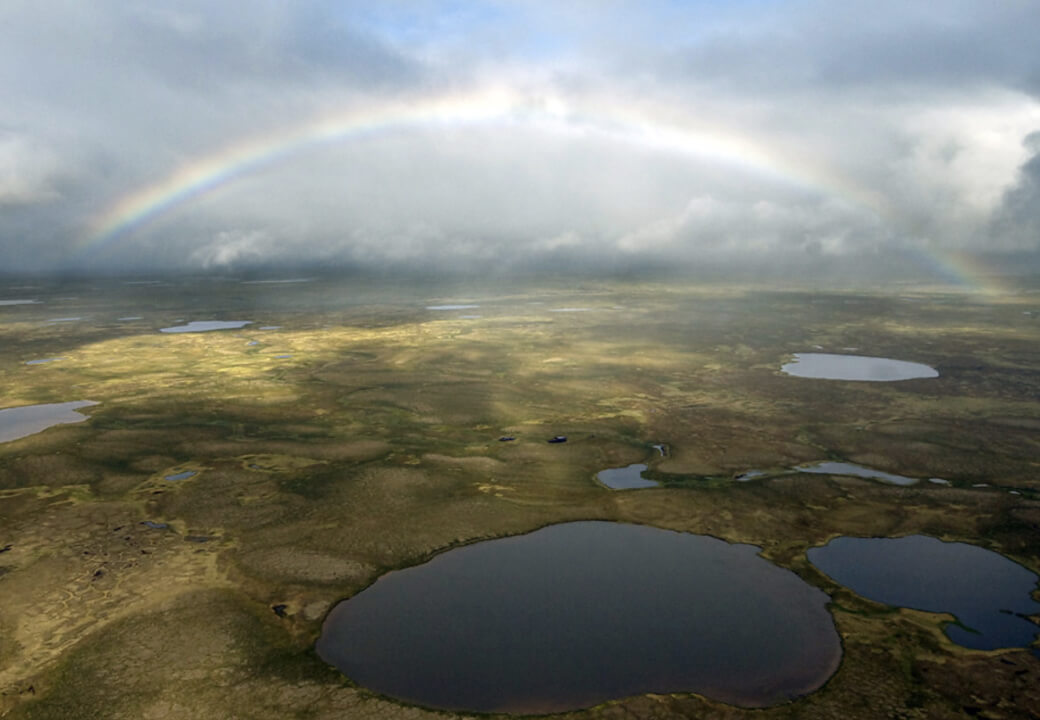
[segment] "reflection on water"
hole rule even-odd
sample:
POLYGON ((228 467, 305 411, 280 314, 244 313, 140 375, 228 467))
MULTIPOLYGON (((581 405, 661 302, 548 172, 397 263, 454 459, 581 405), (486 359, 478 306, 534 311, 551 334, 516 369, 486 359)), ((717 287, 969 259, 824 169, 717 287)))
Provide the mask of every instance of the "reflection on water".
POLYGON ((84 400, 61 403, 45 404, 17 407, 0 410, 0 442, 6 442, 34 434, 55 425, 83 422, 89 417, 75 411, 81 408, 97 405, 99 403, 84 400))
POLYGON ((836 581, 867 598, 890 605, 954 614, 962 626, 949 624, 944 631, 955 642, 965 647, 987 650, 1009 647, 1026 647, 1036 638, 1040 628, 1022 616, 1040 613, 1040 603, 1031 598, 1030 593, 1037 589, 1038 575, 995 552, 964 543, 944 542, 932 537, 915 535, 901 538, 865 538, 839 537, 824 546, 808 550, 809 561, 836 581))
POLYGON ((597 473, 597 480, 611 489, 630 489, 652 487, 658 487, 660 483, 642 477, 642 472, 648 469, 646 464, 633 464, 623 468, 616 468, 604 470, 597 473))
POLYGON ((919 363, 876 357, 819 353, 796 353, 794 361, 782 365, 781 371, 789 375, 806 378, 841 380, 876 381, 895 381, 918 378, 931 378, 938 377, 938 372, 929 366, 919 363))
POLYGON ((800 472, 807 473, 853 476, 883 481, 892 484, 904 486, 912 485, 918 482, 918 479, 885 472, 846 462, 822 462, 812 465, 797 466, 794 469, 800 472))
POLYGON ((579 522, 552 526, 526 535, 484 542, 442 553, 423 565, 384 575, 372 586, 334 608, 326 620, 316 648, 320 656, 363 686, 401 699, 433 707, 488 712, 544 713, 574 709, 640 693, 697 692, 721 701, 747 706, 769 705, 817 689, 836 669, 842 649, 823 592, 760 557, 756 546, 728 543, 711 537, 608 522, 579 522))
POLYGON ((166 327, 159 330, 164 333, 174 333, 201 332, 230 329, 239 329, 247 325, 252 323, 252 321, 191 321, 185 325, 166 327))

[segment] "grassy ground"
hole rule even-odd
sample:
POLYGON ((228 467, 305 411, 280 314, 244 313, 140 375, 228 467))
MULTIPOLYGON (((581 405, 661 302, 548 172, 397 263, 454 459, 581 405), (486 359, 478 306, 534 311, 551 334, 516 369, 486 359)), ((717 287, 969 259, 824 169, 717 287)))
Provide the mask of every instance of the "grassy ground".
POLYGON ((0 307, 0 407, 90 399, 89 419, 0 445, 0 609, 0 714, 13 718, 243 718, 424 717, 438 714, 371 695, 316 659, 312 647, 327 609, 391 568, 411 565, 451 546, 575 519, 615 519, 759 544, 765 556, 829 592, 846 653, 837 674, 817 693, 776 708, 748 712, 690 695, 631 697, 574 715, 584 717, 1032 717, 1040 703, 1040 660, 1025 651, 973 652, 951 645, 940 632, 944 616, 888 608, 856 597, 807 565, 805 550, 838 535, 899 535, 918 532, 974 542, 1040 571, 1040 293, 979 297, 932 291, 874 294, 628 283, 543 284, 539 287, 453 288, 323 279, 287 287, 205 279, 166 286, 82 285, 0 290, 0 299, 34 297, 42 304, 0 307), (782 361, 815 348, 921 361, 939 369, 941 378, 890 383, 815 382, 778 373, 782 361), (892 487, 866 480, 785 473, 793 464, 840 459, 910 476, 947 478, 953 486, 892 487), (612 493, 593 481, 596 471, 646 461, 665 488, 612 493), (159 327, 209 319, 254 320, 245 330, 163 335, 159 327), (769 472, 763 479, 737 484, 731 478, 752 468, 769 472), (469 310, 431 311, 427 304, 478 304, 469 310), (187 469, 198 474, 174 483, 164 477, 187 469), (544 442, 558 433, 569 437, 565 445, 544 442))

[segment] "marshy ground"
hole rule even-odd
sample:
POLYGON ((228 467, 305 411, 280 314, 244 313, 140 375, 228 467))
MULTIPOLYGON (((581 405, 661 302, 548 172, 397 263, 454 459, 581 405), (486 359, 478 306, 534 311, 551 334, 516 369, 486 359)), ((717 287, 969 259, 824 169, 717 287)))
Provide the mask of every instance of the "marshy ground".
POLYGON ((39 299, 39 304, 0 305, 0 408, 91 399, 87 420, 0 444, 0 715, 12 718, 420 718, 446 715, 384 699, 352 683, 319 659, 312 649, 327 611, 391 568, 413 565, 446 548, 572 520, 618 520, 757 544, 766 557, 828 592, 845 651, 840 669, 820 691, 769 710, 742 710, 687 694, 619 699, 571 717, 853 718, 1033 717, 1040 706, 1040 659, 1025 649, 983 652, 957 647, 941 633, 946 616, 879 606, 838 586, 807 563, 806 550, 839 535, 927 535, 979 544, 1040 572, 1040 294, 1034 290, 983 296, 914 288, 877 293, 590 281, 469 287, 324 278, 281 286, 207 277, 154 285, 106 283, 0 289, 0 299, 39 299), (796 353, 817 351, 889 357, 928 364, 940 377, 881 383, 813 380, 783 375, 778 368, 796 353), (786 468, 826 460, 850 462, 905 476, 951 481, 900 487, 860 478, 788 473, 786 468), (644 462, 659 488, 612 492, 594 480, 600 470, 644 462), (253 321, 242 329, 165 335, 159 328, 206 320, 253 321), (732 480, 752 468, 767 473, 746 483, 732 480))

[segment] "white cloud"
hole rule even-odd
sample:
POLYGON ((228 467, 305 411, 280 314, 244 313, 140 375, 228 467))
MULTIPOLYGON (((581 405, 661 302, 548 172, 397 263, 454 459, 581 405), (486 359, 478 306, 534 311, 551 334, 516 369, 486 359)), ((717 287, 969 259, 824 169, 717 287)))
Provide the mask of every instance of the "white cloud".
POLYGON ((477 262, 572 258, 696 262, 703 258, 874 254, 908 245, 979 250, 1030 247, 1032 176, 1019 171, 1031 156, 1021 140, 1040 127, 1040 62, 1034 48, 1040 17, 1022 4, 956 0, 939 10, 919 3, 800 0, 780 6, 753 4, 599 3, 329 3, 312 0, 289 4, 180 2, 157 9, 101 0, 55 8, 17 2, 0 8, 0 129, 0 165, 0 265, 10 268, 78 267, 77 248, 94 243, 107 248, 98 263, 206 267, 294 261, 418 264, 430 268, 477 262), (87 237, 91 218, 118 213, 120 203, 149 187, 195 190, 109 243, 87 237), (318 118, 340 118, 349 110, 369 118, 335 141, 278 145, 318 118), (252 144, 264 162, 221 168, 207 179, 191 174, 230 147, 252 144), (438 97, 454 109, 438 117, 428 106, 438 97), (478 117, 499 102, 501 118, 478 117), (998 225, 1004 245, 988 234, 998 225))
POLYGON ((24 136, 0 130, 0 206, 9 205, 31 205, 55 200, 58 196, 55 183, 58 164, 53 153, 24 136))

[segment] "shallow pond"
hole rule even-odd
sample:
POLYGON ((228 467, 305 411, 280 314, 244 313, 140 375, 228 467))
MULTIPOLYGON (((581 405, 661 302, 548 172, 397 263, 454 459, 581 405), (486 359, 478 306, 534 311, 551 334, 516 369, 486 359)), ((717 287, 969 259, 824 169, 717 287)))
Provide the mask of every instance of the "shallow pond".
POLYGON ((647 465, 636 463, 623 468, 616 468, 600 471, 596 476, 598 481, 612 489, 630 489, 652 487, 658 487, 660 483, 642 477, 642 472, 647 470, 647 465))
POLYGON ((313 282, 313 278, 288 278, 286 279, 272 279, 250 280, 246 280, 240 281, 240 284, 292 284, 313 282))
POLYGON ((369 588, 336 606, 326 619, 316 649, 320 656, 360 684, 394 697, 432 707, 491 712, 540 713, 576 709, 639 693, 695 692, 744 707, 773 704, 818 688, 836 670, 842 649, 826 604, 828 597, 793 574, 762 559, 753 545, 731 545, 711 537, 608 522, 578 522, 551 526, 526 535, 478 543, 440 554, 425 564, 384 575, 369 588))
POLYGON ((780 371, 796 377, 840 380, 879 381, 894 381, 918 378, 933 378, 939 375, 937 371, 926 365, 913 362, 876 357, 819 353, 796 353, 794 361, 783 364, 780 371))
POLYGON ((478 304, 445 304, 443 305, 436 305, 426 306, 426 309, 431 310, 451 310, 474 309, 480 307, 478 304))
POLYGON ((185 471, 165 476, 165 480, 170 481, 179 481, 193 477, 198 473, 195 471, 185 471))
POLYGON ((822 462, 812 465, 797 466, 793 469, 799 472, 806 473, 853 476, 877 480, 895 485, 908 486, 917 483, 918 479, 885 472, 850 463, 840 462, 822 462))
POLYGON ((808 550, 809 561, 837 582, 866 598, 890 605, 954 614, 962 625, 950 624, 945 629, 947 636, 959 645, 982 650, 1027 646, 1036 638, 1040 628, 1022 616, 1040 612, 1040 603, 1031 598, 1030 593, 1037 588, 1038 575, 997 553, 967 543, 945 542, 927 536, 915 535, 901 538, 865 538, 839 537, 824 546, 808 550))
POLYGON ((12 300, 0 300, 0 306, 11 306, 22 305, 41 304, 41 301, 34 299, 16 299, 12 300))
POLYGON ((38 365, 45 364, 62 360, 62 357, 52 357, 50 358, 43 358, 27 361, 24 363, 27 365, 38 365))
POLYGON ((0 410, 0 442, 6 442, 31 435, 58 424, 79 423, 89 418, 75 410, 99 403, 84 400, 61 403, 45 404, 17 407, 0 410))
POLYGON ((206 332, 210 331, 230 329, 239 329, 251 323, 253 321, 192 321, 184 325, 167 327, 159 329, 162 333, 206 332))

